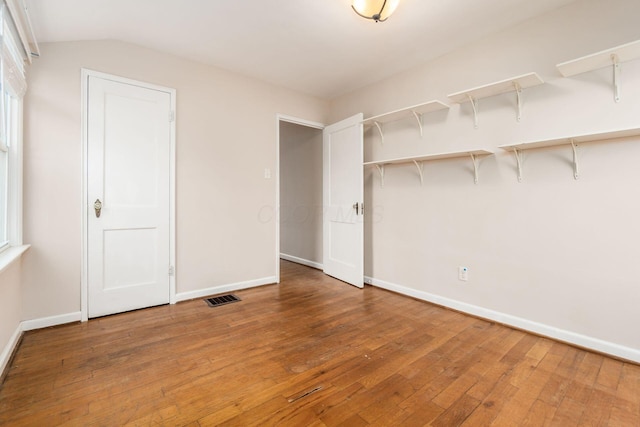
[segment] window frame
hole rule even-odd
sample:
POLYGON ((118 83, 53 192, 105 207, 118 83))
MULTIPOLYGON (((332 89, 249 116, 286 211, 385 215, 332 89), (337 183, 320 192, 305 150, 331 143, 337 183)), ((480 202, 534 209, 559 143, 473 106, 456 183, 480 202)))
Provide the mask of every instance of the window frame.
POLYGON ((9 132, 6 136, 7 140, 7 171, 6 194, 6 241, 0 243, 0 253, 12 246, 17 246, 21 245, 23 240, 22 233, 23 171, 23 146, 22 142, 23 122, 23 100, 10 94, 9 102, 5 104, 5 110, 9 110, 11 114, 8 118, 12 121, 7 128, 9 132))
POLYGON ((4 176, 0 178, 0 184, 6 189, 4 204, 0 208, 5 210, 6 215, 4 219, 5 237, 0 243, 0 272, 20 256, 28 247, 23 244, 23 100, 26 89, 24 74, 26 52, 22 55, 24 48, 9 9, 4 1, 0 1, 0 107, 0 138, 2 145, 1 149, 6 153, 6 181, 4 176))

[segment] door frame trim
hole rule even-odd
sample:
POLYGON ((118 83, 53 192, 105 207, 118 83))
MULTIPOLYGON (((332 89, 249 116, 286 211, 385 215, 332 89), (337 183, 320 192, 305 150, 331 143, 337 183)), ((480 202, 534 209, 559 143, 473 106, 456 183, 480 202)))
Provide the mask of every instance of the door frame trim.
POLYGON ((280 122, 286 122, 296 124, 307 127, 322 130, 327 126, 321 123, 282 114, 278 113, 276 116, 276 167, 275 174, 276 178, 275 182, 276 188, 275 219, 275 240, 276 244, 275 251, 275 271, 276 283, 280 283, 280 141, 280 122))
POLYGON ((81 209, 81 248, 81 283, 80 290, 81 322, 88 321, 88 243, 87 239, 88 233, 87 215, 89 210, 87 189, 88 175, 88 159, 87 155, 88 147, 88 117, 87 113, 88 105, 88 77, 97 77, 117 82, 169 93, 171 101, 171 110, 173 114, 173 119, 170 123, 170 220, 169 228, 170 249, 170 264, 173 268, 173 275, 168 276, 170 288, 169 299, 170 304, 176 304, 176 218, 176 177, 176 89, 165 87, 89 69, 81 68, 81 128, 82 150, 81 209))

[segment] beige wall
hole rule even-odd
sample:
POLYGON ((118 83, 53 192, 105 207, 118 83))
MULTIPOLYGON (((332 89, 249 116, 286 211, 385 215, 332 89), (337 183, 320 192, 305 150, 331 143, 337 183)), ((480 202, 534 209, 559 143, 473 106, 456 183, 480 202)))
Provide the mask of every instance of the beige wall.
POLYGON ((81 240, 81 174, 82 168, 80 75, 82 67, 177 89, 177 291, 182 294, 223 285, 272 277, 276 274, 274 217, 263 213, 275 211, 276 179, 264 179, 265 167, 275 172, 277 113, 285 114, 321 122, 326 120, 328 103, 222 70, 121 42, 101 41, 41 44, 42 55, 29 70, 29 90, 25 101, 24 200, 25 221, 24 240, 33 246, 24 258, 23 284, 24 320, 76 312, 80 310, 81 240))
POLYGON ((280 253, 318 264, 322 264, 322 205, 323 201, 322 186, 323 179, 322 158, 322 130, 281 121, 280 129, 280 253))
POLYGON ((0 273, 0 376, 5 366, 4 366, 11 354, 14 334, 19 330, 20 323, 22 319, 21 314, 21 261, 18 259, 12 263, 0 273))
MULTIPOLYGON (((413 164, 387 167, 383 189, 376 168, 365 169, 365 203, 368 207, 365 229, 366 274, 382 285, 510 322, 520 322, 518 326, 556 332, 560 336, 590 345, 607 341, 607 350, 620 345, 622 354, 640 359, 640 336, 635 325, 640 324, 640 312, 637 308, 638 280, 636 273, 640 235, 640 202, 637 185, 640 181, 640 138, 582 145, 579 150, 581 177, 573 180, 570 147, 525 152, 523 183, 517 183, 514 156, 501 150, 480 162, 480 182, 474 186, 471 160, 465 159, 425 163, 422 187, 413 164), (469 282, 458 281, 458 266, 469 267, 469 282)), ((450 111, 424 115, 425 133, 421 140, 414 119, 387 125, 384 146, 374 128, 365 133, 365 158, 371 160, 476 148, 496 149, 497 145, 640 125, 640 60, 623 64, 621 77, 622 101, 614 103, 611 68, 563 79, 554 64, 639 39, 640 2, 632 0, 594 1, 579 2, 475 43, 429 63, 332 101, 331 122, 360 111, 370 116, 435 99, 449 102, 446 95, 535 70, 547 84, 524 91, 523 121, 516 123, 515 94, 479 100, 479 129, 474 129, 470 104, 452 105, 450 111)), ((416 50, 430 41, 416 40, 416 50)))
MULTIPOLYGON (((80 306, 80 202, 81 198, 80 67, 84 67, 177 88, 178 292, 189 292, 224 284, 269 277, 275 275, 275 180, 264 180, 264 168, 276 169, 276 112, 328 123, 362 111, 365 117, 433 99, 447 101, 446 94, 536 70, 547 84, 524 91, 524 115, 521 123, 515 122, 515 97, 504 95, 480 101, 480 129, 474 130, 469 103, 425 116, 425 136, 420 140, 412 120, 388 125, 385 146, 372 130, 365 133, 365 155, 368 160, 479 147, 495 149, 499 144, 637 126, 640 109, 640 60, 622 65, 622 101, 616 105, 612 99, 610 68, 570 78, 561 78, 555 67, 557 63, 640 38, 640 3, 634 0, 584 0, 472 44, 429 63, 332 101, 329 110, 323 102, 214 68, 113 41, 42 44, 42 57, 31 67, 25 113, 25 242, 34 245, 23 259, 23 320, 78 311, 80 306)), ((568 147, 525 153, 523 183, 517 183, 513 156, 501 151, 480 163, 480 183, 474 186, 470 161, 456 159, 425 164, 425 183, 421 187, 413 165, 388 167, 383 189, 374 168, 365 171, 366 235, 366 273, 379 283, 401 287, 403 291, 522 320, 522 327, 542 325, 547 329, 611 344, 640 352, 640 336, 633 325, 640 323, 636 300, 638 280, 635 274, 640 236, 640 209, 636 185, 640 180, 640 138, 580 146, 581 178, 573 180, 568 147), (460 265, 469 267, 469 282, 456 280, 460 265)), ((430 40, 416 40, 416 54, 430 40)))

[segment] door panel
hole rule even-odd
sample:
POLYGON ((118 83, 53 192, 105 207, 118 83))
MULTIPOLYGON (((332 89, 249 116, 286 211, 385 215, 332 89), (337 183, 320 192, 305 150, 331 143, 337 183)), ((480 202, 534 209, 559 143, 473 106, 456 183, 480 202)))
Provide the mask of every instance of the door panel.
POLYGON ((325 128, 323 132, 323 161, 324 169, 323 202, 325 210, 323 225, 323 264, 325 273, 358 287, 363 287, 363 218, 362 214, 363 202, 363 152, 362 113, 354 116, 325 128))
POLYGON ((88 83, 88 145, 87 149, 88 191, 87 245, 88 251, 88 315, 93 317, 168 303, 170 292, 169 272, 170 260, 170 154, 171 128, 170 123, 171 93, 91 76, 88 83), (95 200, 101 200, 102 207, 99 217, 94 207, 95 200))
POLYGON ((154 206, 158 205, 158 190, 157 185, 160 151, 163 147, 158 146, 157 124, 158 105, 147 100, 107 93, 104 105, 105 109, 104 116, 107 121, 105 125, 108 132, 105 136, 104 152, 105 174, 104 178, 105 186, 105 198, 109 200, 112 207, 154 206))
POLYGON ((104 231, 104 279, 103 290, 109 290, 135 286, 142 284, 152 284, 157 282, 158 261, 156 255, 158 244, 157 229, 115 229, 104 231))

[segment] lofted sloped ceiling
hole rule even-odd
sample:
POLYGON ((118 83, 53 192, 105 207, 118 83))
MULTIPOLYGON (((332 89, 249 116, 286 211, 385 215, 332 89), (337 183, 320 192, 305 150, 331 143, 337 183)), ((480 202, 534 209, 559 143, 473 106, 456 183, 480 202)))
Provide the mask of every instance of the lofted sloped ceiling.
POLYGON ((115 39, 162 51, 215 66, 325 99, 330 99, 423 63, 475 40, 568 4, 576 0, 402 0, 395 14, 384 23, 376 23, 357 16, 351 9, 351 0, 25 0, 38 43, 69 41, 115 39))

